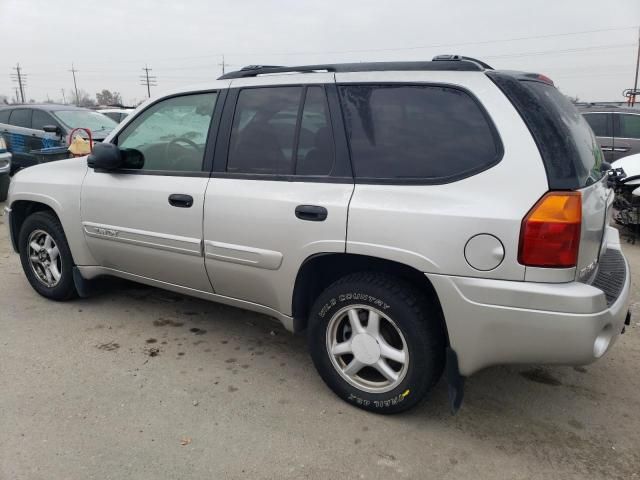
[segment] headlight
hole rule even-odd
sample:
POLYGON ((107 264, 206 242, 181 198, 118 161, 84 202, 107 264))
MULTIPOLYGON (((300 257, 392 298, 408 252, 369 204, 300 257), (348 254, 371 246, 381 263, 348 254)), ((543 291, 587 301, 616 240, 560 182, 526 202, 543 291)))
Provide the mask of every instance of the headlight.
POLYGON ((7 149, 6 143, 3 137, 1 135, 0 138, 0 153, 4 153, 7 149))

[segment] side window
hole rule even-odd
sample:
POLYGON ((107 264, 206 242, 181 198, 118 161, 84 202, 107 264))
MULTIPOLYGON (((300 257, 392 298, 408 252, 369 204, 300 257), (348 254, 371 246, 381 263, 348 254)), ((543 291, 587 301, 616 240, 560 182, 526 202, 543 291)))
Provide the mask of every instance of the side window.
POLYGON ((254 88, 241 90, 239 94, 233 120, 226 171, 241 173, 277 174, 291 174, 293 170, 293 156, 297 118, 303 89, 299 87, 276 87, 272 88, 254 88))
POLYGON ((594 132, 596 136, 603 137, 609 137, 612 135, 611 130, 611 114, 607 113, 585 113, 587 114, 582 114, 594 132))
POLYGON ((57 125, 57 122, 47 113, 43 111, 39 110, 33 110, 32 123, 32 128, 38 130, 43 130, 44 125, 57 125))
POLYGON ((640 115, 632 114, 617 114, 619 121, 619 128, 616 133, 616 137, 625 138, 636 139, 640 139, 640 115))
POLYGON ((32 109, 19 109, 13 110, 10 116, 9 122, 11 125, 28 128, 31 128, 31 121, 32 109))
POLYGON ((3 110, 0 110, 0 123, 8 124, 9 122, 9 116, 11 112, 11 110, 7 109, 3 110))
POLYGON ((119 134, 117 142, 119 147, 124 150, 128 149, 136 151, 131 157, 136 159, 134 167, 144 170, 163 171, 181 171, 196 172, 202 170, 205 148, 217 96, 217 92, 187 95, 165 99, 149 107, 136 118, 119 134))
POLYGON ((498 137, 478 103, 462 90, 442 86, 388 84, 390 85, 347 85, 339 87, 355 176, 361 178, 396 180, 417 179, 432 181, 443 181, 464 177, 489 167, 499 160, 502 148, 498 137))
POLYGON ((295 173, 299 175, 327 175, 331 172, 334 162, 335 154, 327 101, 324 89, 318 86, 307 87, 300 126, 295 173))

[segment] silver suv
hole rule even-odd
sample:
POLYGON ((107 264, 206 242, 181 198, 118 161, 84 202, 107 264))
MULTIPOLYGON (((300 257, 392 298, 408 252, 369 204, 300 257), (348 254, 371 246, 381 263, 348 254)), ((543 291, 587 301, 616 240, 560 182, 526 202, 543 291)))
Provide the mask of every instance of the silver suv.
POLYGON ((628 321, 629 273, 616 230, 608 227, 613 197, 601 168, 601 151, 586 121, 544 75, 496 71, 479 61, 450 55, 430 62, 337 64, 294 67, 249 67, 226 75, 204 87, 182 90, 146 102, 124 121, 89 156, 36 166, 18 173, 11 185, 8 209, 12 240, 30 284, 43 296, 60 301, 86 294, 90 279, 111 275, 275 316, 292 332, 306 331, 313 363, 328 386, 349 403, 380 414, 403 411, 417 404, 446 371, 453 408, 460 407, 464 378, 489 365, 516 363, 586 364, 604 355, 628 321))

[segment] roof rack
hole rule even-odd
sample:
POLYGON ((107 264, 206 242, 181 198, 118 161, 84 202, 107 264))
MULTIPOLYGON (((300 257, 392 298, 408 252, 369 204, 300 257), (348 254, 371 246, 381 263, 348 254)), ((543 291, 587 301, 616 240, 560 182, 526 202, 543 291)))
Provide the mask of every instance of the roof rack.
POLYGON ((290 66, 254 65, 246 66, 237 71, 230 72, 218 78, 221 80, 254 77, 260 75, 286 73, 340 72, 392 71, 482 71, 493 68, 487 64, 473 58, 456 55, 438 55, 431 61, 375 62, 329 64, 323 64, 299 66, 290 66))

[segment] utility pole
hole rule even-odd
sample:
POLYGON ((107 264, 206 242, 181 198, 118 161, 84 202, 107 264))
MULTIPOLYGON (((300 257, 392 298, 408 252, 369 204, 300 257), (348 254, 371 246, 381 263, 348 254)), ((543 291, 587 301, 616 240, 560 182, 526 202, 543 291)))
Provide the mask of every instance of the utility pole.
POLYGON ((63 104, 66 104, 66 100, 65 91, 63 87, 61 90, 61 91, 63 99, 63 104))
POLYGON ((638 47, 636 65, 634 84, 632 97, 630 95, 630 101, 632 107, 635 104, 636 96, 638 92, 638 76, 640 64, 640 28, 639 26, 638 37, 638 47))
POLYGON ((16 73, 11 75, 12 80, 18 83, 20 93, 21 103, 25 103, 24 87, 26 86, 26 75, 22 71, 19 63, 12 69, 16 71, 16 73))
POLYGON ((157 86, 157 77, 149 74, 149 72, 153 70, 146 65, 142 70, 146 73, 140 77, 141 85, 146 85, 149 99, 150 97, 150 86, 157 86))
POLYGON ((76 101, 76 105, 80 104, 79 103, 78 89, 77 88, 76 76, 75 74, 79 71, 75 69, 74 66, 73 61, 72 63, 72 67, 70 71, 72 73, 73 77, 75 93, 76 101))
POLYGON ((225 58, 223 53, 222 58, 222 62, 217 64, 222 67, 222 75, 226 74, 225 73, 225 67, 231 65, 227 63, 225 63, 225 58))

